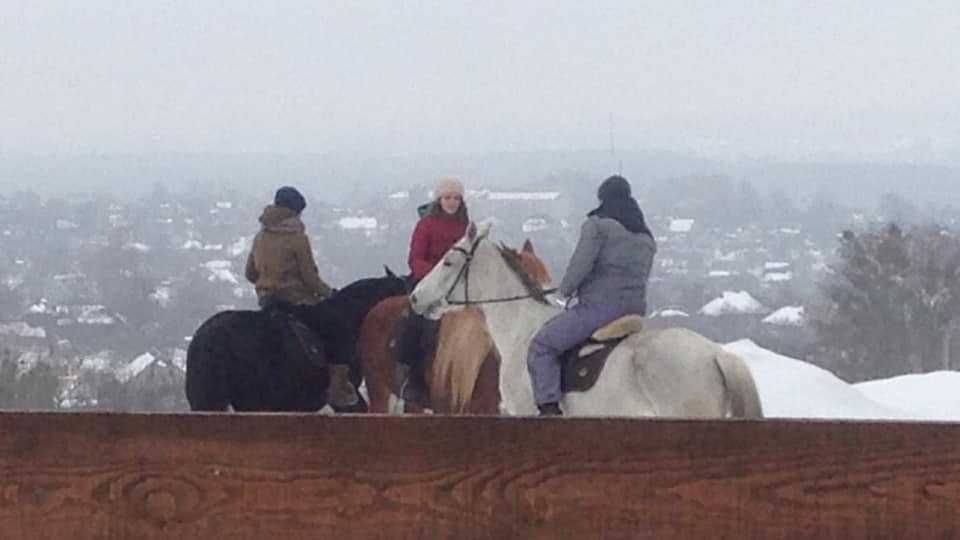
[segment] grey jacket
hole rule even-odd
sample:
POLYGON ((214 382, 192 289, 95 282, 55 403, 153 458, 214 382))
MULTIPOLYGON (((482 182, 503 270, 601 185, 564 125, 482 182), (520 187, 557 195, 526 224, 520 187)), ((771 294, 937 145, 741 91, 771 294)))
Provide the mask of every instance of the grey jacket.
POLYGON ((656 242, 646 234, 630 232, 614 219, 595 217, 590 217, 583 223, 579 240, 560 285, 560 293, 567 298, 577 294, 581 303, 625 303, 646 314, 646 287, 656 250, 656 242))

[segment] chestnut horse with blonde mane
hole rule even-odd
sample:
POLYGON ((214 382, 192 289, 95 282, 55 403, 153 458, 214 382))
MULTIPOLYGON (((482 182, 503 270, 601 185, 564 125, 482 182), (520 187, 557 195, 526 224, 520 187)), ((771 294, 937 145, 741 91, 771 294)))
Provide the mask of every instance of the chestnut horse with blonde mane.
MULTIPOLYGON (((473 307, 446 314, 441 320, 434 357, 425 359, 424 372, 433 412, 447 414, 500 414, 499 372, 500 358, 491 338, 481 311, 473 307)), ((390 413, 393 404, 401 402, 394 390, 395 356, 391 346, 398 320, 409 307, 408 296, 398 296, 383 300, 370 311, 362 324, 358 345, 359 355, 368 394, 368 410, 372 413, 390 413)), ((552 280, 549 272, 541 260, 535 255, 532 243, 528 239, 520 251, 514 251, 520 268, 537 284, 546 287, 552 280)), ((403 403, 403 412, 420 413, 425 411, 420 404, 403 403)))

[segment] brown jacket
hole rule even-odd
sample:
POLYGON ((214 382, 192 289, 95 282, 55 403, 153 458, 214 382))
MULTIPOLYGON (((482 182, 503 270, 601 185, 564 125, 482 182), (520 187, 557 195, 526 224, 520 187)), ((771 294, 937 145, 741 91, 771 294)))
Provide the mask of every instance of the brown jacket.
POLYGON ((273 296, 291 303, 296 304, 329 296, 333 290, 319 277, 317 268, 304 225, 297 214, 289 209, 269 204, 264 210, 259 220, 262 225, 261 230, 254 239, 252 248, 247 261, 245 273, 247 279, 255 285, 256 292, 262 306, 266 297, 273 296))

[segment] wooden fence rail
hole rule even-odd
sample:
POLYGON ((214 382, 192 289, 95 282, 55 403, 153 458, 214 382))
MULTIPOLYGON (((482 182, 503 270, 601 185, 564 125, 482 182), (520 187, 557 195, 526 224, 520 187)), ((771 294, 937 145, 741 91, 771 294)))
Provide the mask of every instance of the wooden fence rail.
POLYGON ((319 538, 820 538, 960 538, 960 424, 768 421, 721 421, 451 417, 328 417, 316 415, 215 415, 0 413, 0 538, 11 540, 46 538, 106 539, 319 538))

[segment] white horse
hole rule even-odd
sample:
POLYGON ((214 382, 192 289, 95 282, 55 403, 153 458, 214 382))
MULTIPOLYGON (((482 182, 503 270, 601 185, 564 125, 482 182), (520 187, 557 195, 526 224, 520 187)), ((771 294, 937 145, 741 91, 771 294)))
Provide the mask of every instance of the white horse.
MULTIPOLYGON (((742 359, 725 351, 716 343, 692 331, 681 328, 645 329, 621 341, 611 353, 595 385, 586 392, 565 393, 560 405, 565 414, 581 416, 659 416, 712 418, 735 417, 762 418, 761 406, 753 378, 742 359)), ((416 287, 410 298, 414 310, 431 318, 438 318, 445 312, 470 305, 479 307, 484 313, 492 338, 501 354, 500 387, 503 409, 510 415, 531 415, 537 412, 526 362, 528 347, 534 335, 560 309, 544 299, 544 291, 512 264, 505 250, 486 240, 492 225, 488 224, 471 224, 466 234, 416 287)))

